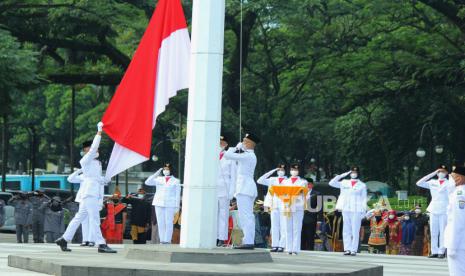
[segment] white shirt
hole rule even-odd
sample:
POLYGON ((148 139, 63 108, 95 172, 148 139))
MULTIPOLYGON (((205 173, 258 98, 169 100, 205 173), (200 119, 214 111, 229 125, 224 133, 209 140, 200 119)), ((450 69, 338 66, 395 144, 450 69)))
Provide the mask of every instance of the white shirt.
MULTIPOLYGON (((280 177, 270 177, 273 173, 277 171, 279 169, 274 169, 270 171, 261 176, 257 181, 257 183, 266 186, 270 187, 273 186, 280 186, 284 184, 287 178, 286 176, 280 177)), ((274 196, 270 196, 272 195, 268 192, 265 197, 264 200, 264 206, 270 208, 277 209, 281 207, 281 202, 279 198, 280 197, 274 196)))
POLYGON ((437 174, 434 172, 419 180, 416 184, 418 186, 430 190, 431 198, 432 198, 427 210, 429 212, 432 214, 446 214, 448 206, 449 200, 449 192, 454 189, 455 183, 446 179, 430 179, 437 174))
POLYGON ((181 187, 179 179, 172 176, 160 176, 162 169, 160 169, 153 175, 148 178, 145 182, 146 185, 151 186, 156 186, 156 191, 153 200, 152 205, 162 207, 171 207, 178 208, 180 207, 181 193, 181 187))
POLYGON ((236 182, 235 196, 239 194, 250 196, 255 198, 257 195, 257 189, 256 184, 254 180, 254 173, 257 162, 256 156, 253 150, 248 149, 241 153, 235 153, 236 148, 231 148, 225 152, 223 157, 230 160, 234 160, 238 162, 236 182))
POLYGON ((224 157, 225 150, 220 153, 220 158, 218 174, 217 189, 217 197, 227 197, 228 199, 232 199, 234 195, 235 189, 237 170, 236 162, 232 160, 228 160, 228 159, 224 157))
MULTIPOLYGON (((295 197, 291 206, 291 212, 302 211, 304 210, 305 204, 307 200, 309 197, 309 193, 307 193, 307 194, 304 198, 304 195, 300 195, 295 197)), ((292 177, 292 176, 285 180, 282 186, 292 186, 307 187, 308 182, 304 179, 297 176, 298 177, 292 177)))
POLYGON ((448 250, 448 252, 458 250, 465 250, 465 196, 465 186, 461 185, 454 188, 449 197, 449 202, 447 211, 448 219, 447 224, 444 235, 444 240, 445 246, 448 250))
POLYGON ((343 180, 341 179, 348 175, 347 173, 345 174, 339 175, 332 179, 329 183, 330 186, 340 189, 340 194, 336 204, 336 209, 347 212, 356 212, 366 214, 367 198, 367 188, 365 184, 361 181, 357 179, 343 180))
POLYGON ((97 160, 97 153, 101 139, 101 135, 96 135, 93 140, 92 144, 89 151, 82 157, 80 161, 82 173, 82 180, 80 190, 82 189, 81 195, 82 194, 81 198, 84 199, 88 197, 97 198, 100 200, 103 200, 103 193, 105 181, 102 175, 102 169, 101 162, 97 160))

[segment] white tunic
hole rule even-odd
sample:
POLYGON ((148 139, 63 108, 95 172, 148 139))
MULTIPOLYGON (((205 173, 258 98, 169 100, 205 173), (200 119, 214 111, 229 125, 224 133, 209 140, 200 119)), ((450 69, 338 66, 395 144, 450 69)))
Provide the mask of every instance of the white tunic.
POLYGON ((437 174, 434 172, 419 180, 416 184, 418 186, 430 190, 431 198, 432 198, 427 210, 429 212, 432 214, 446 214, 448 206, 449 200, 449 193, 451 189, 454 189, 455 183, 446 179, 441 180, 439 179, 430 179, 437 174))
POLYGON ((153 175, 148 178, 145 182, 146 185, 151 186, 156 186, 156 191, 155 195, 153 199, 152 205, 162 207, 180 208, 181 190, 180 180, 172 176, 160 176, 161 168, 153 175))
MULTIPOLYGON (((287 178, 286 176, 280 177, 270 177, 273 173, 277 171, 279 169, 274 169, 270 171, 261 176, 257 181, 257 183, 266 186, 270 187, 273 186, 280 186, 284 184, 287 178)), ((280 201, 279 197, 275 196, 273 196, 268 192, 265 197, 264 200, 264 206, 269 208, 276 209, 280 208, 280 201)))
POLYGON ((339 175, 332 179, 329 183, 330 186, 340 189, 340 194, 336 205, 336 209, 342 211, 349 212, 366 213, 367 199, 367 188, 365 184, 361 181, 357 179, 340 180, 349 174, 345 174, 339 175), (354 182, 354 185, 351 183, 354 182))
MULTIPOLYGON (((300 195, 295 197, 292 205, 291 206, 291 212, 302 211, 305 209, 305 204, 308 198, 309 198, 309 194, 307 192, 307 194, 304 198, 304 195, 300 195)), ((290 177, 284 181, 283 186, 292 186, 307 187, 307 180, 304 179, 299 177, 290 177)))
POLYGON ((220 158, 218 174, 217 189, 217 195, 220 199, 220 197, 225 197, 229 199, 232 199, 234 195, 235 189, 236 180, 237 168, 235 161, 224 158, 225 151, 220 152, 220 158))
POLYGON ((82 180, 80 190, 82 189, 80 197, 82 199, 89 197, 97 198, 101 201, 103 201, 105 180, 102 174, 102 169, 101 162, 97 160, 97 152, 101 139, 101 135, 96 135, 93 140, 92 144, 89 151, 81 158, 80 162, 82 173, 82 180))
POLYGON ((234 160, 238 162, 236 184, 234 197, 240 194, 255 198, 257 195, 257 189, 256 184, 254 180, 254 173, 257 162, 256 156, 253 150, 248 149, 241 153, 235 153, 236 148, 231 148, 225 152, 223 157, 230 160, 234 160))
POLYGON ((455 187, 455 191, 452 191, 449 198, 449 202, 447 211, 448 219, 444 237, 445 239, 445 246, 448 250, 448 252, 451 251, 465 250, 465 189, 465 185, 455 187))

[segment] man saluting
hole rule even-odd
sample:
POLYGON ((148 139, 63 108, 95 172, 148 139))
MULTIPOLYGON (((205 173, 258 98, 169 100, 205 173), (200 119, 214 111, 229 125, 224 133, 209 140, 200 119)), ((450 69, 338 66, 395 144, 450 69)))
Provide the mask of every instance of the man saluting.
POLYGON ((231 148, 225 152, 223 158, 231 160, 236 160, 238 164, 236 182, 236 189, 235 196, 237 203, 240 226, 244 235, 242 245, 234 247, 236 249, 254 249, 255 231, 255 219, 253 211, 254 202, 257 195, 257 188, 254 179, 254 172, 257 161, 254 150, 259 141, 258 137, 252 134, 246 134, 242 143, 238 143, 235 148, 231 148))

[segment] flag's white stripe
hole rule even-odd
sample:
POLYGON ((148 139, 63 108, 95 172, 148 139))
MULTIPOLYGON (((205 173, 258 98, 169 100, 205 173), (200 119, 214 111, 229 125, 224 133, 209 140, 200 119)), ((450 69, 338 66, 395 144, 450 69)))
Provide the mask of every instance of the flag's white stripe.
POLYGON ((149 159, 143 156, 123 146, 122 146, 115 142, 106 171, 106 177, 110 178, 118 174, 131 167, 141 163, 149 159))
MULTIPOLYGON (((170 98, 175 96, 178 90, 188 88, 189 78, 190 39, 187 29, 182 29, 173 32, 170 36, 163 40, 159 53, 157 70, 156 89, 153 117, 153 123, 152 127, 154 127, 156 122, 156 118, 165 110, 170 98)), ((148 160, 145 156, 139 154, 115 142, 106 172, 106 177, 112 177, 120 173, 129 168, 148 160)))
POLYGON ((189 70, 190 48, 190 40, 187 28, 175 31, 168 37, 163 40, 159 53, 156 83, 156 89, 153 118, 153 126, 154 128, 158 115, 165 111, 165 110, 170 98, 176 96, 178 90, 188 88, 189 82, 189 70))

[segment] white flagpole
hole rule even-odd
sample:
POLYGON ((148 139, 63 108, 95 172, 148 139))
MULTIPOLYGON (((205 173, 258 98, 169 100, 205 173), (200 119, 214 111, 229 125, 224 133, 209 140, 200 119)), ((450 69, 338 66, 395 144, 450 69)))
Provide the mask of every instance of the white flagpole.
POLYGON ((190 73, 186 143, 184 184, 182 214, 181 240, 180 246, 184 248, 212 248, 216 247, 217 227, 217 197, 216 186, 219 161, 219 140, 221 125, 222 78, 223 64, 224 27, 225 7, 225 0, 194 0, 193 4, 190 73))

